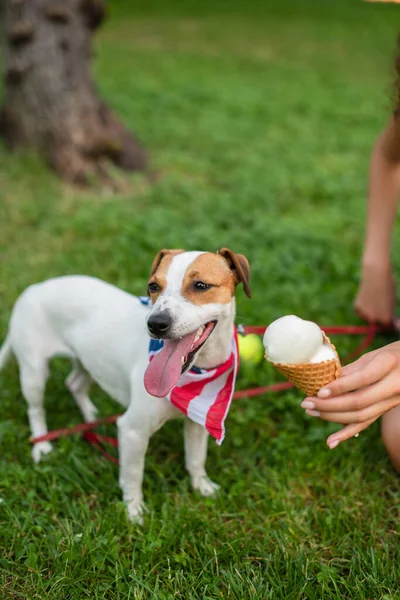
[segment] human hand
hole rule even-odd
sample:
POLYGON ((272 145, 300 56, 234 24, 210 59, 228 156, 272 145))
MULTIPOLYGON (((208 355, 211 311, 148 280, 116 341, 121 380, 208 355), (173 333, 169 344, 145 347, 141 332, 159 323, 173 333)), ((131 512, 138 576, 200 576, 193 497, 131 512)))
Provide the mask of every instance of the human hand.
POLYGON ((333 450, 339 443, 356 435, 365 429, 386 412, 400 404, 400 342, 396 342, 380 349, 365 354, 358 360, 343 368, 343 375, 320 390, 317 397, 306 398, 301 405, 305 410, 307 414, 328 421, 345 425, 341 430, 328 437, 327 444, 333 450))
POLYGON ((390 268, 385 268, 377 266, 364 266, 362 273, 362 278, 355 301, 355 311, 360 317, 369 322, 376 323, 389 327, 393 325, 395 318, 396 290, 395 281, 390 268))

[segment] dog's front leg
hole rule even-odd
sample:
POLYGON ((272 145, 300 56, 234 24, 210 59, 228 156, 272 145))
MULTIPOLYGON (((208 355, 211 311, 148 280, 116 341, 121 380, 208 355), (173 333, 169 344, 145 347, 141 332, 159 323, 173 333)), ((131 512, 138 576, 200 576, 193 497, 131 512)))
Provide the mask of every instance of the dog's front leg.
POLYGON ((207 474, 205 466, 206 462, 208 439, 209 435, 206 429, 200 425, 187 418, 184 426, 185 456, 186 468, 190 474, 192 483, 194 489, 199 491, 202 496, 214 496, 219 487, 219 485, 210 480, 207 474))
POLYGON ((134 415, 130 407, 126 413, 117 420, 118 430, 120 467, 119 482, 123 495, 123 499, 127 506, 129 519, 142 525, 144 508, 142 488, 145 458, 150 436, 146 430, 138 427, 141 421, 135 423, 134 415))

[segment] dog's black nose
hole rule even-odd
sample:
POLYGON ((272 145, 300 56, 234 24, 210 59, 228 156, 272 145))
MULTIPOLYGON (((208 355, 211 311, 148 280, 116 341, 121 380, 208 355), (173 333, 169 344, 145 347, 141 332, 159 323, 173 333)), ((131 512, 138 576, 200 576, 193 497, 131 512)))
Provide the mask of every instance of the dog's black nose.
POLYGON ((168 331, 171 327, 172 323, 172 319, 168 312, 160 312, 153 315, 148 319, 147 324, 149 332, 154 336, 158 338, 162 338, 168 331))

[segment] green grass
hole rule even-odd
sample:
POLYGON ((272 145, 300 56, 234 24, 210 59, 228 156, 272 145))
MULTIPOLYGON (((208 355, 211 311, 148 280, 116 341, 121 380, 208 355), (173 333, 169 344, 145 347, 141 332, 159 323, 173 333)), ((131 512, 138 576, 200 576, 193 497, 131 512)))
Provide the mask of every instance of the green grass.
MULTIPOLYGON (((400 8, 353 1, 246 0, 117 2, 97 40, 96 77, 102 93, 146 145, 161 176, 153 187, 137 176, 125 180, 126 193, 114 197, 97 190, 82 193, 64 186, 31 154, 16 156, 0 147, 0 335, 4 337, 11 308, 18 294, 31 282, 66 273, 85 273, 106 279, 133 293, 143 293, 151 260, 161 246, 212 250, 225 245, 247 255, 252 266, 253 301, 238 293, 238 321, 261 325, 290 312, 325 323, 356 323, 352 309, 362 245, 367 169, 371 144, 386 120, 390 104, 391 63, 400 8)), ((127 523, 117 483, 117 469, 76 437, 59 441, 53 455, 39 467, 31 464, 26 409, 19 387, 15 365, 0 374, 0 567, 3 599, 113 599, 207 600, 215 598, 293 600, 348 599, 352 600, 400 599, 399 505, 400 483, 385 455, 377 425, 331 452, 324 440, 336 427, 307 417, 300 407, 301 394, 289 392, 236 402, 231 411, 222 449, 210 442, 209 473, 223 488, 217 501, 204 500, 192 493, 183 467, 181 422, 170 423, 152 439, 147 459, 144 490, 151 511, 142 530, 127 523)), ((57 360, 47 392, 48 423, 53 428, 81 420, 63 384, 69 366, 57 360)), ((242 373, 238 387, 270 383, 279 377, 264 365, 260 369, 242 373)), ((92 394, 104 415, 121 409, 97 389, 92 394)), ((345 354, 355 341, 338 340, 339 351, 345 354)), ((399 230, 393 256, 400 251, 399 230)))

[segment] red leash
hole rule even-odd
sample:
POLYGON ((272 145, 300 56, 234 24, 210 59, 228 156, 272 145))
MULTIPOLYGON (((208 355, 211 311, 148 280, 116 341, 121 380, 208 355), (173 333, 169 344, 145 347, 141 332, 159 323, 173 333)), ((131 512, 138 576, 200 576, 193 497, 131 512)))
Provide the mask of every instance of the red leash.
MULTIPOLYGON (((95 432, 92 430, 103 424, 115 423, 120 415, 116 415, 109 417, 86 423, 78 424, 72 427, 62 428, 51 431, 44 435, 34 438, 30 440, 32 444, 44 441, 49 441, 79 433, 83 434, 83 438, 102 453, 107 459, 116 464, 119 463, 118 459, 108 453, 104 448, 104 444, 108 444, 114 447, 118 447, 118 440, 95 432)), ((350 362, 354 358, 362 354, 372 343, 378 333, 388 334, 392 331, 373 325, 362 325, 360 326, 342 326, 320 327, 327 335, 364 335, 365 337, 357 347, 346 357, 346 362, 350 362)), ((247 398, 261 395, 270 392, 277 392, 294 387, 292 383, 288 382, 282 382, 265 386, 236 391, 234 394, 233 399, 247 398)), ((264 335, 266 327, 258 326, 238 326, 238 333, 264 335)))
POLYGON ((102 453, 107 459, 115 464, 119 465, 119 460, 104 449, 103 444, 108 444, 114 447, 118 447, 118 439, 109 437, 91 431, 87 431, 83 434, 83 438, 102 453))

